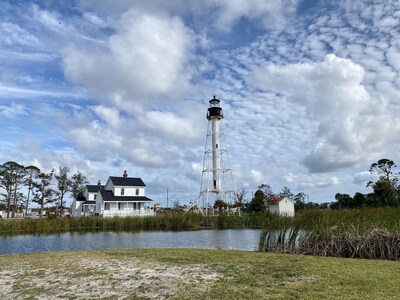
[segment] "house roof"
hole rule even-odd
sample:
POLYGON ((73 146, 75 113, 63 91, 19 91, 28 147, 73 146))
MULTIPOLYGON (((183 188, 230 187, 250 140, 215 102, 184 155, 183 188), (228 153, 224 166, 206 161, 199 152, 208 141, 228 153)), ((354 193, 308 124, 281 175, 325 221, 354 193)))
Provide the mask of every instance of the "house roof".
MULTIPOLYGON (((98 185, 86 185, 86 187, 89 193, 97 193, 98 191, 98 185)), ((101 188, 104 189, 104 185, 101 185, 101 188)))
POLYGON ((154 201, 149 198, 144 196, 114 196, 114 194, 110 191, 101 190, 100 192, 102 197, 103 201, 110 202, 151 202, 154 201))
POLYGON ((109 176, 110 179, 114 185, 115 186, 146 186, 142 180, 141 178, 125 177, 117 177, 109 176))
POLYGON ((287 197, 283 196, 277 196, 275 197, 274 197, 268 200, 268 204, 271 205, 276 205, 278 204, 287 197))
POLYGON ((83 202, 82 205, 96 204, 96 201, 90 200, 83 202))

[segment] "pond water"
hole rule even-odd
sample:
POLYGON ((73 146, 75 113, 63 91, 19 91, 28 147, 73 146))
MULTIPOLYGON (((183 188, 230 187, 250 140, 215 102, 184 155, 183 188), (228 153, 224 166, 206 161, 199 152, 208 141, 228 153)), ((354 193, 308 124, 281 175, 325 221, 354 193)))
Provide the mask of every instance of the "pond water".
POLYGON ((225 230, 209 230, 187 231, 164 231, 142 232, 102 232, 84 233, 72 232, 56 234, 28 235, 8 236, 0 237, 0 254, 24 253, 54 251, 91 250, 122 248, 193 248, 239 250, 252 251, 257 250, 260 236, 260 230, 256 229, 229 229, 225 230))

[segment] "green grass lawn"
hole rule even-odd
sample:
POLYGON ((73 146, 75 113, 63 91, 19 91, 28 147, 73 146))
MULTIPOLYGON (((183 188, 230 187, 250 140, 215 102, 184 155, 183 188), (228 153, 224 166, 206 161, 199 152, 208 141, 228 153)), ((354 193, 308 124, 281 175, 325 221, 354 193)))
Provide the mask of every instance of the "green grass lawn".
POLYGON ((350 259, 220 250, 175 249, 123 249, 115 250, 43 253, 34 254, 0 255, 0 299, 185 299, 399 299, 400 291, 400 262, 394 261, 350 259))

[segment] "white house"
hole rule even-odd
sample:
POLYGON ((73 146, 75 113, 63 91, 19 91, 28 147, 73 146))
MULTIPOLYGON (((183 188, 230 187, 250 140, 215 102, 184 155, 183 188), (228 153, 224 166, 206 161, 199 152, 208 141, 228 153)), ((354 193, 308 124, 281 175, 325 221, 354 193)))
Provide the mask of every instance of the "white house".
POLYGON ((71 216, 76 217, 85 216, 89 216, 94 215, 97 195, 100 189, 104 189, 104 187, 99 180, 98 184, 96 185, 86 185, 85 189, 84 190, 83 197, 78 199, 74 199, 74 200, 71 207, 71 216))
POLYGON ((269 212, 273 214, 277 214, 283 216, 288 216, 292 217, 295 215, 294 204, 289 198, 285 197, 278 196, 278 197, 271 198, 268 202, 269 206, 269 212))
POLYGON ((146 206, 146 203, 150 203, 154 201, 145 196, 145 185, 141 178, 137 178, 129 177, 125 170, 122 177, 114 177, 110 176, 104 188, 98 191, 96 199, 95 214, 101 216, 107 217, 122 216, 147 216, 154 215, 154 212, 152 208, 146 206))

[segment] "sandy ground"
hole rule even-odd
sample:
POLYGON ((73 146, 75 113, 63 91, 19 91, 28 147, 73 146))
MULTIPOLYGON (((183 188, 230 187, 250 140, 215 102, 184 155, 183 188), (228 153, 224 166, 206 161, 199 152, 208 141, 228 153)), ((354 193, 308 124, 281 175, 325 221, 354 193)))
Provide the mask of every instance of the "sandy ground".
POLYGON ((62 260, 58 260, 59 256, 42 254, 38 260, 32 262, 29 258, 12 262, 13 256, 7 256, 11 259, 9 263, 0 265, 0 299, 138 299, 163 299, 172 298, 187 285, 196 286, 199 290, 206 289, 208 285, 218 279, 221 275, 211 270, 205 265, 198 264, 179 266, 174 266, 153 262, 149 260, 126 258, 111 258, 85 253, 76 253, 72 255, 68 254, 62 256, 62 260))

